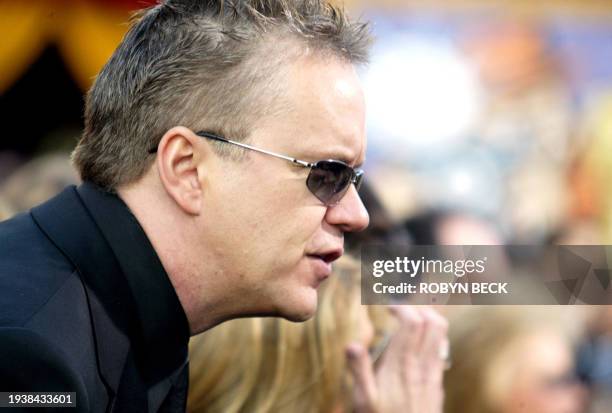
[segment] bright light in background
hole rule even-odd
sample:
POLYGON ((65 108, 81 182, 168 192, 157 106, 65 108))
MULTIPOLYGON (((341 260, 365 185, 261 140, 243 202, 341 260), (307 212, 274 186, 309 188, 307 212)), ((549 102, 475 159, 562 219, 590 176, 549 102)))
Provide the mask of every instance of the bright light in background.
POLYGON ((419 195, 430 206, 442 206, 452 209, 460 209, 474 211, 489 216, 493 216, 499 212, 503 202, 503 186, 499 184, 503 179, 503 172, 490 152, 482 148, 472 146, 463 151, 460 156, 453 156, 435 165, 431 165, 426 169, 419 170, 417 181, 421 182, 419 189, 419 195))
POLYGON ((363 78, 367 102, 369 136, 378 151, 385 153, 389 152, 397 159, 408 159, 414 150, 432 149, 464 137, 476 120, 480 107, 480 88, 475 73, 463 56, 456 51, 448 41, 423 37, 405 35, 379 39, 381 43, 370 58, 372 62, 363 78))
POLYGON ((464 196, 470 193, 473 187, 474 182, 472 178, 467 171, 458 170, 450 178, 450 188, 452 192, 460 196, 464 196))

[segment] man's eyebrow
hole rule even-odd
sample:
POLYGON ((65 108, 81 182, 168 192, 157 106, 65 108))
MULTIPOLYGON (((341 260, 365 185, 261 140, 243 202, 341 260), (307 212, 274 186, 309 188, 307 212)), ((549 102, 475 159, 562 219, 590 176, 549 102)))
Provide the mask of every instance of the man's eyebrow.
POLYGON ((365 163, 365 159, 357 164, 353 165, 354 164, 359 160, 351 156, 351 152, 347 150, 328 148, 321 148, 321 150, 309 155, 305 155, 300 158, 298 155, 298 159, 306 161, 315 162, 323 160, 335 160, 343 162, 348 165, 352 165, 353 167, 359 168, 365 163))
MULTIPOLYGON (((326 160, 330 159, 344 162, 348 165, 351 165, 355 160, 346 155, 340 155, 336 153, 335 155, 329 155, 331 154, 326 155, 322 155, 318 160, 326 160)), ((360 167, 363 163, 361 161, 360 165, 356 165, 356 167, 360 167)))
POLYGON ((361 169, 365 162, 365 159, 362 161, 355 162, 354 160, 349 160, 347 157, 343 156, 339 156, 341 157, 332 158, 343 162, 348 165, 352 166, 352 167, 357 169, 361 169))

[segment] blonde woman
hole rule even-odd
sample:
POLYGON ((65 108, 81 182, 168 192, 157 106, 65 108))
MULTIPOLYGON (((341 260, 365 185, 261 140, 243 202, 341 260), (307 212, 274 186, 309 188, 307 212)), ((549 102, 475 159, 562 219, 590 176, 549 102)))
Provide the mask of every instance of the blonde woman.
POLYGON ((265 413, 269 412, 318 413, 356 412, 363 413, 441 413, 443 393, 441 385, 446 337, 446 321, 429 308, 394 307, 390 318, 385 307, 367 307, 360 305, 358 276, 360 267, 348 258, 342 258, 335 267, 334 274, 322 288, 317 314, 311 321, 298 324, 275 318, 254 318, 229 321, 193 339, 190 348, 190 389, 188 409, 191 413, 265 413))
POLYGON ((569 310, 556 307, 474 307, 457 312, 451 318, 450 340, 453 357, 453 363, 445 378, 446 401, 445 413, 579 413, 584 411, 584 390, 575 378, 571 336, 564 326, 578 324, 568 319, 569 310))

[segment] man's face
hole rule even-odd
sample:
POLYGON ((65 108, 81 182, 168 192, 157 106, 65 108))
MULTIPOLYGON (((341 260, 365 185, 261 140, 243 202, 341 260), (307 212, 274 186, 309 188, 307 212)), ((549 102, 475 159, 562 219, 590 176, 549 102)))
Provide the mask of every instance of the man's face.
MULTIPOLYGON (((204 177, 205 203, 202 215, 205 238, 203 247, 208 248, 207 257, 212 254, 217 277, 224 277, 237 300, 236 305, 248 313, 281 315, 294 320, 303 320, 311 316, 316 309, 318 285, 330 275, 330 263, 343 253, 343 232, 363 230, 368 224, 368 215, 353 185, 337 205, 327 207, 307 189, 306 180, 310 169, 296 166, 287 161, 251 151, 242 163, 220 158, 213 159, 208 175, 204 177)), ((310 162, 326 159, 341 160, 354 167, 363 163, 366 149, 364 96, 353 66, 334 60, 304 59, 292 66, 287 92, 290 110, 288 115, 261 121, 251 135, 250 145, 310 162)))

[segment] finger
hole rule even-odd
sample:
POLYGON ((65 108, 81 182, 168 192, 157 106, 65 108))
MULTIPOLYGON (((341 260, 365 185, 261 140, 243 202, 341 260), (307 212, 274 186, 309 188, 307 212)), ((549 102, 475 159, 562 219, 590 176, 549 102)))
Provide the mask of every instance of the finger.
POLYGON ((358 343, 350 343, 346 349, 347 363, 351 374, 354 380, 353 400, 355 411, 361 413, 376 413, 377 388, 371 360, 369 355, 364 346, 358 343))
POLYGON ((399 323, 397 332, 392 339, 389 345, 389 353, 393 353, 401 357, 410 356, 417 356, 419 351, 419 347, 422 340, 424 319, 418 310, 413 306, 392 306, 390 309, 393 315, 397 318, 399 323))
POLYGON ((421 344, 421 353, 427 358, 439 360, 441 359, 441 351, 447 341, 448 321, 433 309, 426 307, 419 309, 424 322, 423 334, 421 344))
POLYGON ((448 341, 447 337, 448 323, 446 319, 430 308, 424 308, 420 310, 424 320, 424 328, 420 360, 422 368, 422 380, 426 383, 441 385, 446 361, 443 352, 448 351, 448 341))

